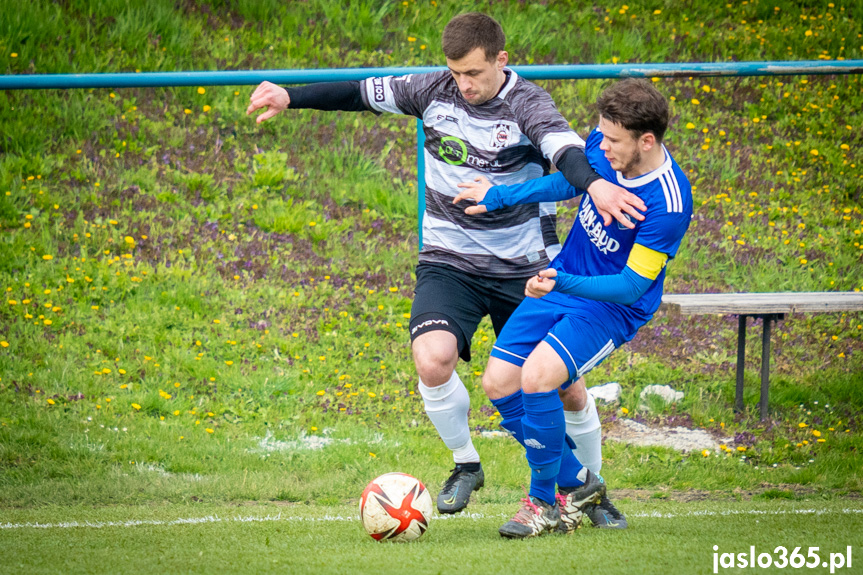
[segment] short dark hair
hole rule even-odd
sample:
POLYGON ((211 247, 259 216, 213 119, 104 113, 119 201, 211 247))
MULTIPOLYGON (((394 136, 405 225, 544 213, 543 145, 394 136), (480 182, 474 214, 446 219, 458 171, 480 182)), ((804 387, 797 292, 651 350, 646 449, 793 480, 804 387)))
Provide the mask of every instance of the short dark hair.
POLYGON ((647 132, 652 132, 655 136, 657 141, 661 143, 669 121, 669 109, 667 100, 647 79, 628 78, 613 84, 604 91, 597 100, 597 107, 600 115, 604 118, 629 130, 637 138, 647 132))
POLYGON ((501 26, 495 19, 485 14, 473 12, 458 15, 451 19, 444 29, 442 39, 442 48, 447 59, 458 60, 464 57, 476 48, 483 48, 487 61, 493 62, 505 47, 505 35, 501 26))

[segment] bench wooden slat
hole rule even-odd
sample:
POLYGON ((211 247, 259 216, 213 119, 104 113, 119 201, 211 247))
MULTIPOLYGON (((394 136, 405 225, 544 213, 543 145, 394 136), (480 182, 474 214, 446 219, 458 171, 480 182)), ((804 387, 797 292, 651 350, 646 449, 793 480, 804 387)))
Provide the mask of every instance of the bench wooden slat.
POLYGON ((688 294, 664 294, 660 309, 672 314, 692 315, 705 314, 743 314, 747 315, 804 312, 830 312, 863 311, 863 292, 765 292, 759 293, 688 294))

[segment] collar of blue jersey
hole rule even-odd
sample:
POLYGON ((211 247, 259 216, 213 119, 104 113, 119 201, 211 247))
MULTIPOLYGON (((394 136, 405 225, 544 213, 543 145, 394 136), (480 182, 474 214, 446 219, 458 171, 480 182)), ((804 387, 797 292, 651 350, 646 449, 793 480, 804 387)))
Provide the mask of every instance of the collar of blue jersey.
POLYGON ((643 186, 658 178, 672 169, 672 164, 671 157, 663 144, 662 149, 665 155, 665 159, 662 165, 658 168, 652 171, 632 179, 625 178, 621 172, 615 172, 618 184, 627 188, 633 188, 643 186))

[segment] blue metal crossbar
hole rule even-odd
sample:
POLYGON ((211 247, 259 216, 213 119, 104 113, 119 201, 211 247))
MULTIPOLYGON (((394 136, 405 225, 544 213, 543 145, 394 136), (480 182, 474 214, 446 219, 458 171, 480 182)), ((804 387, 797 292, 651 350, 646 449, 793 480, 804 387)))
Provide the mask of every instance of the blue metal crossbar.
MULTIPOLYGON (((27 89, 114 88, 143 87, 238 85, 255 85, 265 81, 283 84, 301 84, 332 81, 359 80, 374 76, 399 75, 422 73, 446 69, 443 67, 397 67, 393 68, 355 68, 308 70, 274 70, 122 73, 0 75, 0 89, 12 90, 27 89)), ((550 65, 510 66, 520 75, 528 80, 587 79, 642 77, 750 76, 853 74, 863 73, 863 60, 696 63, 601 65, 550 65)))

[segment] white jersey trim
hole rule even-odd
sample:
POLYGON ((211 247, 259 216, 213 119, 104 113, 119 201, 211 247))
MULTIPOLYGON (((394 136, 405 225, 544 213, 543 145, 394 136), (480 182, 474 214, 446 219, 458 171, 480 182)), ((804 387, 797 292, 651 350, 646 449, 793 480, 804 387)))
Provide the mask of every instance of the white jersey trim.
MULTIPOLYGON (((394 76, 387 76, 385 77, 376 77, 368 78, 364 83, 368 103, 372 109, 378 112, 385 112, 405 114, 395 103, 395 97, 390 83, 394 76)), ((410 82, 412 74, 406 77, 406 82, 410 82)))
POLYGON ((585 145, 585 141, 573 131, 564 132, 550 133, 545 136, 540 143, 540 148, 542 153, 546 159, 553 163, 555 157, 564 147, 575 146, 584 149, 585 145))

